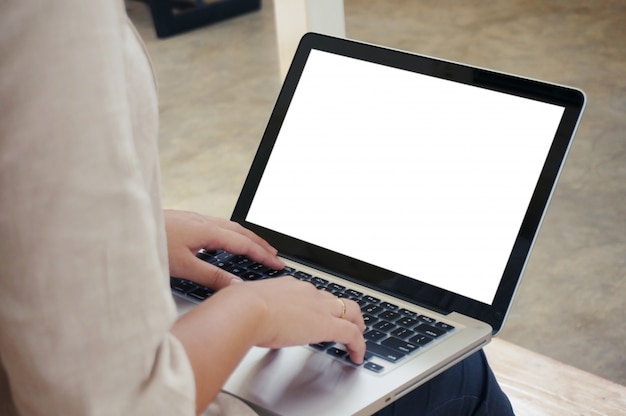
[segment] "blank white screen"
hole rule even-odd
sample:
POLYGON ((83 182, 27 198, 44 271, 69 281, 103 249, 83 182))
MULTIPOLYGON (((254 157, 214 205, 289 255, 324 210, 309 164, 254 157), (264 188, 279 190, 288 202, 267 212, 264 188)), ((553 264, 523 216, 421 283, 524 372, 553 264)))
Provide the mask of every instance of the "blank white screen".
POLYGON ((314 50, 310 55, 246 219, 251 222, 488 304, 492 302, 515 239, 563 112, 562 107, 314 50))

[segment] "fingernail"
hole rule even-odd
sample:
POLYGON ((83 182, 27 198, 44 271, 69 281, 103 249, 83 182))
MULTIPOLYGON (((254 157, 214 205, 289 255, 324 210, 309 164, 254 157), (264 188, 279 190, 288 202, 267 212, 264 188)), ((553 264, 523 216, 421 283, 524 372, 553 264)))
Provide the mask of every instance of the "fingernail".
POLYGON ((235 277, 231 279, 230 284, 243 283, 243 280, 238 277, 235 277))

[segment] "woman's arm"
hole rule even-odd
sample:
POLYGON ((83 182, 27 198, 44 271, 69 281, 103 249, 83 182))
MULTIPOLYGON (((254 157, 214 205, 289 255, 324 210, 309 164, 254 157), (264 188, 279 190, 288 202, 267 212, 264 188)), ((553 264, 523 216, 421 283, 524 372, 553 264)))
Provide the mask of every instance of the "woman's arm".
POLYGON ((164 214, 167 233, 170 270, 172 275, 189 279, 219 290, 218 292, 178 320, 171 331, 183 343, 195 373, 197 410, 202 411, 215 396, 231 373, 249 349, 254 345, 277 348, 332 340, 346 344, 355 363, 362 360, 365 347, 362 334, 364 327, 359 305, 346 299, 342 300, 346 306, 346 317, 339 319, 343 307, 336 297, 290 277, 231 285, 232 281, 242 282, 238 278, 217 267, 198 259, 194 254, 201 248, 210 250, 221 249, 243 255, 275 269, 281 269, 285 266, 276 256, 276 250, 257 235, 233 222, 189 212, 166 210, 164 214))
POLYGON ((0 413, 30 415, 53 414, 127 415, 148 414, 191 415, 195 410, 194 374, 182 344, 169 332, 177 317, 169 288, 162 213, 158 196, 157 109, 155 86, 148 60, 128 21, 123 0, 94 0, 87 2, 64 0, 7 1, 0 2, 0 264, 0 373, 6 376, 6 383, 0 382, 0 413))

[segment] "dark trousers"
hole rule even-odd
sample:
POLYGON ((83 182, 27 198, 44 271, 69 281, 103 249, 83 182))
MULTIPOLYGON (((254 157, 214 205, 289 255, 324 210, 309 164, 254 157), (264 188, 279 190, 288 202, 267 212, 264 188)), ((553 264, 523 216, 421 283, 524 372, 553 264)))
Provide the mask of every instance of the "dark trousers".
POLYGON ((375 414, 375 416, 408 416, 477 415, 490 415, 505 416, 514 414, 508 398, 500 388, 482 350, 466 359, 375 414))

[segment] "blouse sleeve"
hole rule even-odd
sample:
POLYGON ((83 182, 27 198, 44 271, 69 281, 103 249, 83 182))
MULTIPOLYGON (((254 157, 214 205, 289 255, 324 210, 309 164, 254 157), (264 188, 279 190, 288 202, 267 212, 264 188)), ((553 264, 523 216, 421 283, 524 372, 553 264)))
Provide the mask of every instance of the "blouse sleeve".
POLYGON ((165 236, 158 188, 157 109, 154 78, 146 55, 128 21, 123 0, 47 1, 6 0, 0 6, 0 414, 41 415, 195 415, 195 387, 192 369, 181 344, 168 332, 177 315, 169 289, 165 236))

